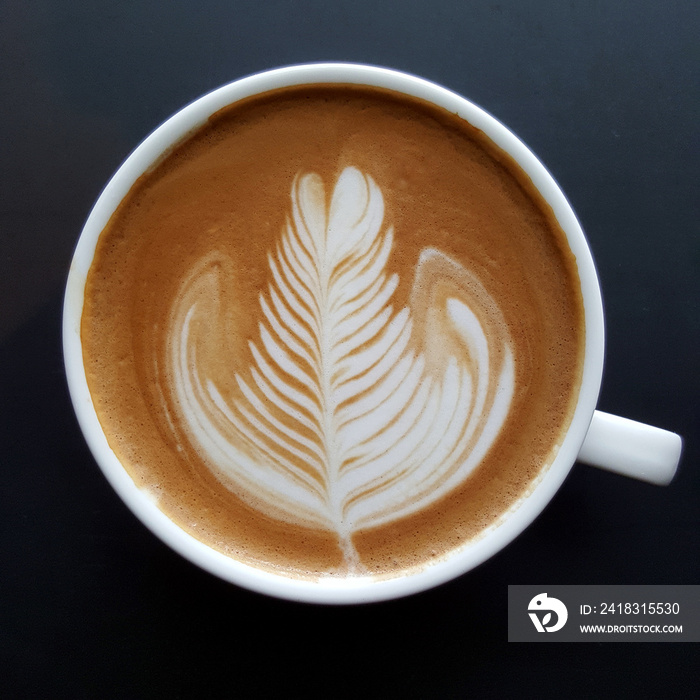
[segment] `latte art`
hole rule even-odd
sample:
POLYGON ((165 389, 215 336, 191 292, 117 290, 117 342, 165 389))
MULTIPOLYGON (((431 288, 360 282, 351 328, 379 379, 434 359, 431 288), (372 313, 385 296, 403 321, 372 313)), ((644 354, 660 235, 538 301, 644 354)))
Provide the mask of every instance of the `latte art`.
POLYGON ((173 424, 181 425, 188 440, 217 477, 243 499, 285 521, 337 532, 348 564, 359 562, 350 537, 355 530, 387 524, 436 502, 469 476, 492 444, 506 418, 514 390, 514 365, 507 331, 496 305, 473 275, 438 250, 425 248, 418 259, 409 306, 396 312, 390 304, 399 276, 385 272, 393 241, 393 228, 385 226, 383 195, 372 178, 349 166, 340 174, 327 207, 324 185, 317 174, 297 177, 291 195, 291 213, 275 250, 268 255, 270 285, 259 301, 259 338, 249 345, 252 362, 246 367, 235 357, 221 359, 217 345, 227 328, 212 329, 212 322, 225 324, 221 287, 236 284, 223 271, 230 268, 222 254, 210 254, 192 269, 181 288, 170 317, 167 377, 179 414, 173 424))
POLYGON ((85 288, 81 335, 86 376, 96 412, 112 450, 131 478, 178 527, 220 553, 258 569, 298 578, 356 575, 392 577, 429 565, 474 540, 505 516, 551 464, 574 412, 580 381, 585 333, 576 261, 552 212, 520 168, 473 126, 439 107, 405 95, 367 86, 330 84, 283 88, 242 100, 214 115, 136 181, 100 235, 85 288))

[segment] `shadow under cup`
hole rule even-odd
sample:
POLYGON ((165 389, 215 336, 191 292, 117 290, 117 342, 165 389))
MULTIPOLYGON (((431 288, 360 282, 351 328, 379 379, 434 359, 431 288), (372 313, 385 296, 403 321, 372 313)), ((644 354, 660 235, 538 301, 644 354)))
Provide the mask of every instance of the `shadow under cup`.
POLYGON ((80 237, 69 274, 64 305, 64 354, 70 393, 82 431, 95 458, 111 485, 134 513, 153 532, 176 551, 204 569, 228 581, 262 593, 293 600, 321 603, 361 603, 395 598, 427 589, 463 574, 492 556, 516 537, 541 512, 567 476, 581 449, 594 413, 602 375, 604 344, 603 312, 599 284, 590 252, 578 221, 557 184, 536 157, 501 123, 462 97, 422 79, 385 69, 349 64, 312 64, 279 69, 244 78, 207 94, 175 114, 138 146, 108 183, 91 212, 80 237), (339 576, 311 579, 290 577, 250 566, 210 547, 187 533, 163 513, 147 491, 138 487, 110 447, 95 410, 84 367, 81 328, 86 282, 100 235, 136 181, 176 145, 202 125, 217 111, 246 98, 286 87, 307 84, 358 84, 389 90, 429 102, 467 121, 515 160, 550 207, 566 237, 577 264, 584 309, 585 348, 579 394, 571 422, 552 464, 538 476, 527 492, 493 526, 438 561, 395 577, 339 576))

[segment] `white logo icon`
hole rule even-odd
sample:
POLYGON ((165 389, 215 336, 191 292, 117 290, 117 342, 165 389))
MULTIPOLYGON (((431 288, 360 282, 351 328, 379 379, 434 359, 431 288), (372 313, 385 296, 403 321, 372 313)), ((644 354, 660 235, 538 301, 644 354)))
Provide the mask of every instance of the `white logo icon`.
POLYGON ((548 597, 546 593, 542 593, 535 596, 530 602, 528 608, 530 617, 534 625, 538 632, 554 632, 560 630, 565 624, 568 618, 568 612, 564 603, 557 599, 552 597, 548 597), (550 625, 553 611, 556 615, 557 619, 555 624, 550 625), (540 618, 537 613, 541 611, 547 613, 540 618))

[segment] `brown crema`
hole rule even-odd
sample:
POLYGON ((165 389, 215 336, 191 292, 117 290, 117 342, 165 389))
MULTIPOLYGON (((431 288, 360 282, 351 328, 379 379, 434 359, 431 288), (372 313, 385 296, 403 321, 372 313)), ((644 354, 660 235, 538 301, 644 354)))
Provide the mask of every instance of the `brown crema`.
POLYGON ((230 259, 235 284, 228 292, 227 324, 234 330, 222 345, 221 365, 235 367, 250 360, 249 344, 259 339, 260 295, 269 286, 268 254, 274 250, 290 212, 290 192, 298 176, 316 172, 331 190, 342 170, 351 166, 372 177, 384 194, 385 226, 393 226, 394 242, 386 272, 398 274, 399 284, 390 302, 395 310, 408 306, 418 258, 424 248, 437 248, 475 275, 499 307, 514 347, 515 392, 507 419, 483 461, 470 477, 434 505, 390 524, 354 533, 353 544, 366 571, 383 577, 426 565, 480 534, 525 495, 554 457, 572 418, 581 378, 584 340, 583 305, 575 259, 550 209, 515 162, 469 124, 433 105, 385 90, 349 85, 320 85, 282 89, 244 100, 219 112, 137 181, 100 236, 86 286, 81 331, 86 375, 97 413, 111 447, 136 483, 157 497, 160 508, 186 531, 212 547, 253 566, 306 578, 346 571, 336 533, 288 524, 260 511, 222 485, 171 421, 178 412, 167 408, 174 398, 162 381, 171 308, 189 271, 213 250, 230 259))

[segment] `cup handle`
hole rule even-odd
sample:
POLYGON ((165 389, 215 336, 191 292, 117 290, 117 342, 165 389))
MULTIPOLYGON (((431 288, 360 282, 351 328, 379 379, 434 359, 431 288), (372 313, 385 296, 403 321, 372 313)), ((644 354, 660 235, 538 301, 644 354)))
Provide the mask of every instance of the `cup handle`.
POLYGON ((682 449, 682 440, 680 436, 672 432, 596 410, 594 414, 587 434, 577 458, 579 462, 659 485, 668 485, 676 473, 682 449))

